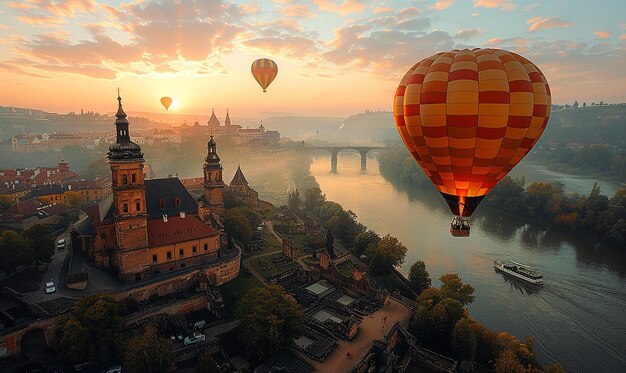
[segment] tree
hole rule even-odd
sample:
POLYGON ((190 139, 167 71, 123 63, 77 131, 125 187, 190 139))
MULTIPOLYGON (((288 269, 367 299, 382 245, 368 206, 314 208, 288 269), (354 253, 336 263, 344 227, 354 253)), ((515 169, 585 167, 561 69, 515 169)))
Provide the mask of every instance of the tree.
POLYGON ((426 343, 431 340, 434 330, 434 324, 433 317, 430 310, 426 307, 422 306, 418 307, 411 321, 410 326, 411 333, 414 335, 420 344, 426 343))
POLYGON ((320 209, 326 200, 326 198, 319 187, 308 188, 305 192, 304 209, 306 213, 315 219, 318 219, 320 215, 320 209))
POLYGON ((371 244, 377 245, 380 241, 380 237, 377 233, 369 229, 364 231, 357 234, 354 240, 354 250, 356 254, 362 254, 366 252, 367 247, 371 244))
POLYGON ((5 230, 0 237, 0 269, 6 273, 13 273, 17 274, 17 269, 19 266, 26 265, 32 262, 34 257, 29 245, 28 241, 24 239, 21 235, 13 231, 5 230))
POLYGON ((91 361, 98 363, 120 357, 123 345, 123 333, 126 327, 126 322, 122 316, 123 308, 110 293, 98 293, 88 295, 77 302, 70 316, 57 319, 53 327, 54 345, 62 358, 70 360, 76 363, 91 361))
POLYGON ((38 224, 25 230, 22 234, 27 241, 34 258, 36 264, 45 263, 50 263, 54 254, 54 241, 50 234, 50 227, 38 224))
POLYGON ((498 373, 517 373, 524 372, 525 370, 524 366, 518 361, 514 352, 510 350, 505 350, 496 358, 494 366, 494 370, 498 373))
POLYGON ((221 372, 217 366, 217 365, 214 359, 209 355, 205 355, 200 361, 198 365, 196 367, 194 371, 194 373, 219 373, 221 372))
POLYGON ((416 261, 411 267, 409 273, 408 279, 411 284, 416 292, 420 294, 425 290, 431 286, 432 281, 427 270, 424 261, 416 261))
POLYGON ((294 339, 302 335, 304 330, 303 315, 301 307, 291 296, 287 295, 282 287, 277 285, 268 286, 251 289, 239 301, 236 312, 241 321, 242 333, 240 337, 247 351, 260 359, 271 355, 288 347, 294 339))
POLYGON ((84 173, 88 178, 93 179, 106 176, 110 174, 110 166, 106 157, 102 157, 97 159, 93 160, 87 165, 84 173))
POLYGON ((299 216, 300 216, 301 212, 301 207, 300 207, 302 203, 299 190, 297 189, 296 189, 288 193, 288 195, 287 202, 288 206, 293 213, 299 216))
POLYGON ((0 196, 0 213, 1 213, 8 209, 12 204, 12 203, 11 199, 7 196, 0 196))
POLYGON ((450 346, 459 360, 467 360, 471 361, 474 360, 477 344, 476 337, 466 318, 461 318, 456 324, 450 337, 450 346))
POLYGON ((224 227, 229 237, 234 239, 239 242, 246 247, 252 236, 252 228, 248 220, 244 214, 237 209, 229 209, 224 214, 224 227))
POLYGON ((330 256, 333 257, 335 256, 334 247, 334 237, 330 228, 328 228, 327 231, 325 241, 325 246, 330 256))
POLYGON ((166 373, 170 371, 174 361, 172 343, 168 340, 157 336, 155 325, 147 325, 142 334, 136 335, 129 340, 124 357, 124 370, 137 373, 144 372, 166 373))
POLYGON ((473 302, 475 298, 474 293, 475 290, 473 286, 469 284, 464 284, 460 278, 457 273, 448 273, 441 276, 440 279, 442 283, 440 290, 445 298, 449 298, 456 299, 464 305, 468 305, 473 302))
POLYGON ((383 237, 377 245, 370 245, 367 249, 367 255, 370 260, 370 268, 375 271, 386 272, 390 271, 395 266, 401 265, 403 263, 406 256, 407 249, 397 238, 388 234, 383 237))
POLYGON ((333 229, 334 234, 337 238, 341 239, 346 246, 352 246, 357 235, 365 230, 365 227, 357 221, 357 216, 352 210, 344 211, 342 210, 334 215, 332 219, 328 223, 333 229))

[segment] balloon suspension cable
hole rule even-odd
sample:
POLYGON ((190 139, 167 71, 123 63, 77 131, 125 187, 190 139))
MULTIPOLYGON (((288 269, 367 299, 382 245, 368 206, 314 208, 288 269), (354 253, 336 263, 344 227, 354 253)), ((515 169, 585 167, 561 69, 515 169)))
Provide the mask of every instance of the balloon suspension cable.
POLYGON ((265 88, 263 91, 264 92, 266 92, 265 88))

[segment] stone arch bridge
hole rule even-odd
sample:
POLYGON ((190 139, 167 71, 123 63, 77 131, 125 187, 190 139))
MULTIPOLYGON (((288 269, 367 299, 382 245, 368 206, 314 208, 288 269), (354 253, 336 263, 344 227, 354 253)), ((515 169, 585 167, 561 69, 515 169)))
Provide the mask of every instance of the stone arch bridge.
POLYGON ((361 159, 361 171, 364 172, 367 170, 367 154, 371 151, 375 150, 382 149, 382 147, 370 146, 323 146, 319 147, 305 147, 300 149, 307 150, 325 150, 331 153, 331 173, 337 173, 338 155, 341 151, 348 150, 352 150, 360 153, 361 159))

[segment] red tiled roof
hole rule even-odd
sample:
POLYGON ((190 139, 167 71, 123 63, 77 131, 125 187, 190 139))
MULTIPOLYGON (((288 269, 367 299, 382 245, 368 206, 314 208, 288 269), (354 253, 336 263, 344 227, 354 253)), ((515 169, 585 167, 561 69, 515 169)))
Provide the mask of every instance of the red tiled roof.
POLYGON ((189 215, 185 218, 180 218, 179 216, 169 217, 167 222, 164 222, 163 219, 152 219, 148 220, 148 242, 149 246, 154 247, 204 238, 219 235, 218 231, 203 223, 194 216, 189 215))

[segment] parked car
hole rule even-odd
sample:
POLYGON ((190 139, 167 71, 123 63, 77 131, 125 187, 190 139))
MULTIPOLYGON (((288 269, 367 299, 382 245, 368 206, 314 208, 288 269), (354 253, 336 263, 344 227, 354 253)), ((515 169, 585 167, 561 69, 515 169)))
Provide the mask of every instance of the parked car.
POLYGON ((45 284, 45 292, 46 294, 50 294, 56 292, 56 288, 54 284, 54 282, 50 281, 45 284))
POLYGON ((67 246, 66 240, 64 239, 59 239, 57 243, 57 249, 65 249, 67 246))
POLYGON ((194 328, 198 329, 202 329, 206 326, 206 322, 203 320, 199 320, 201 321, 196 322, 193 324, 194 328))
POLYGON ((186 337, 184 340, 184 345, 187 346, 193 344, 199 343, 205 341, 206 338, 205 335, 199 332, 194 332, 192 336, 186 337))
POLYGON ((108 368, 108 370, 106 370, 106 373, 121 373, 122 371, 122 369, 120 365, 116 365, 118 366, 113 366, 108 368))

